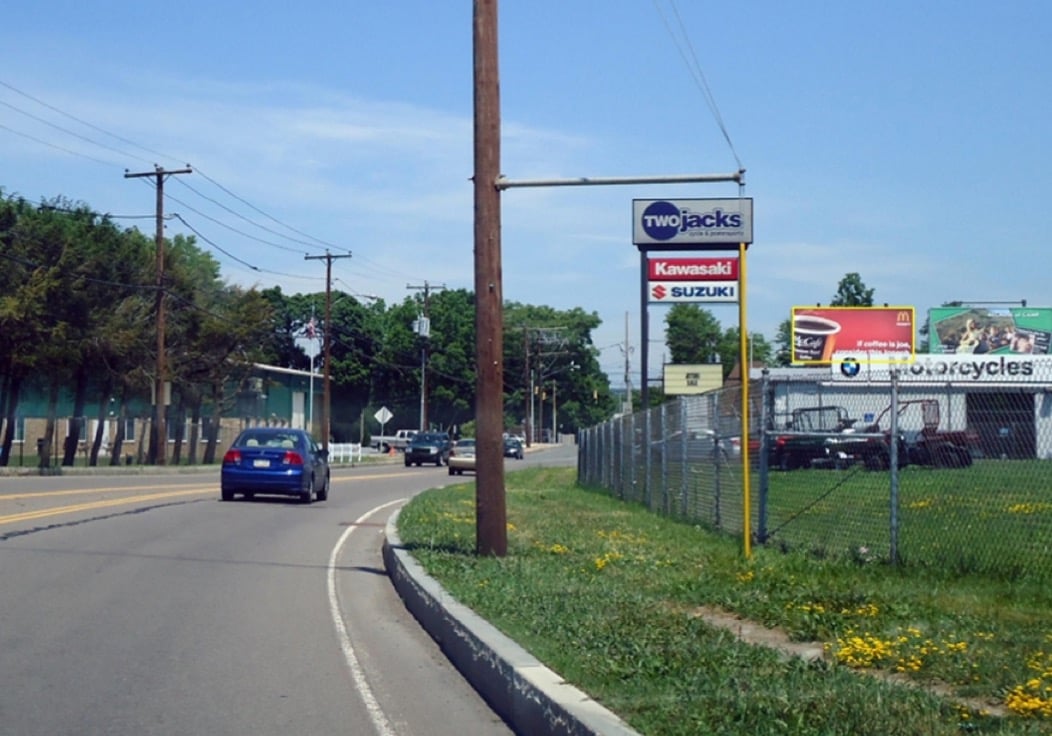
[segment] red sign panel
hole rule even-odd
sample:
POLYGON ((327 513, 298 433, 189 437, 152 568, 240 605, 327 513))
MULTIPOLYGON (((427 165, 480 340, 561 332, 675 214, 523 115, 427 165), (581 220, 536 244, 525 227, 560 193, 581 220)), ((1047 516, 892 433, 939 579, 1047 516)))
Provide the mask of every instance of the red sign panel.
POLYGON ((793 342, 792 359, 793 364, 830 364, 834 352, 854 351, 871 354, 915 354, 915 313, 913 307, 904 306, 886 307, 792 307, 793 342))
POLYGON ((704 281, 737 281, 739 277, 738 259, 726 257, 685 257, 679 258, 660 257, 648 259, 648 280, 660 282, 679 281, 697 282, 704 281))

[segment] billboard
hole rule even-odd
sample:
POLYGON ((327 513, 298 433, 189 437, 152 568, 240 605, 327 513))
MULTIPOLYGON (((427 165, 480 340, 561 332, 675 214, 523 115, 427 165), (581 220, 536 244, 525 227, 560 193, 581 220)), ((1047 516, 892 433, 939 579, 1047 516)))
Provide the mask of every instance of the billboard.
POLYGON ((798 365, 831 365, 833 352, 856 351, 868 361, 886 354, 899 362, 903 354, 915 353, 915 309, 911 306, 856 307, 799 307, 792 308, 792 363, 798 365))
POLYGON ((929 353, 938 354, 966 353, 971 354, 1049 354, 1052 340, 1052 309, 1023 307, 994 309, 969 307, 939 307, 929 309, 929 353))
POLYGON ((720 388, 723 384, 722 364, 665 364, 664 369, 664 394, 669 395, 693 395, 720 388))
POLYGON ((663 247, 667 249, 703 250, 707 247, 723 251, 726 246, 752 243, 752 198, 723 199, 633 200, 633 243, 637 245, 663 247))

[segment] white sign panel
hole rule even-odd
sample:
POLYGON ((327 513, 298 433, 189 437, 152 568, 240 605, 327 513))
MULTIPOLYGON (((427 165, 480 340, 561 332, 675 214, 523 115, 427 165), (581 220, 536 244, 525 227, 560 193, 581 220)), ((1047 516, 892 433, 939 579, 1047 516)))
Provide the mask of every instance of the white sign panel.
POLYGON ((374 417, 379 424, 384 425, 394 417, 392 413, 386 406, 382 406, 374 415, 374 417))
POLYGON ((705 302, 733 303, 738 301, 738 281, 727 281, 719 282, 713 281, 695 282, 673 281, 649 281, 648 286, 648 303, 705 302))
POLYGON ((753 228, 752 198, 733 199, 637 200, 633 200, 633 244, 641 245, 688 246, 703 250, 707 246, 727 245, 752 242, 753 228))
POLYGON ((861 354, 844 352, 834 354, 831 366, 831 376, 833 380, 849 382, 890 382, 891 370, 897 370, 901 382, 929 382, 967 384, 1045 384, 1052 373, 1052 356, 948 354, 916 354, 912 360, 905 354, 901 363, 895 364, 887 354, 861 354))

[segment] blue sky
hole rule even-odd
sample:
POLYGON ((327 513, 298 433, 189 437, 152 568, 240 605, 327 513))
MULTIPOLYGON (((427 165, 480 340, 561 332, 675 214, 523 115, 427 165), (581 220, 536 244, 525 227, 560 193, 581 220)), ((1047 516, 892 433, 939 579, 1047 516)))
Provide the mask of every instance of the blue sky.
MULTIPOLYGON (((878 302, 927 309, 955 299, 1050 306, 1048 237, 1052 230, 1052 138, 1052 4, 1044 2, 781 2, 711 3, 698 0, 529 1, 499 4, 503 172, 513 179, 727 173, 746 168, 744 195, 754 199, 754 239, 747 260, 747 329, 772 339, 794 304, 828 303, 845 273, 858 272, 878 302)), ((202 235, 230 282, 300 293, 324 290, 324 266, 302 256, 351 251, 334 265, 335 288, 397 302, 419 293, 408 285, 473 287, 472 96, 471 1, 404 0, 398 3, 334 2, 75 2, 23 3, 0 24, 0 188, 35 200, 62 195, 115 215, 147 215, 153 212, 153 189, 123 173, 190 164, 198 173, 169 180, 167 207, 202 235)), ((737 197, 738 186, 728 183, 515 189, 502 195, 504 296, 507 300, 597 312, 604 323, 593 337, 614 385, 623 383, 626 312, 634 385, 639 387, 639 254, 631 242, 632 198, 737 197)), ((664 307, 650 307, 650 374, 660 376, 664 307)), ((708 307, 725 326, 737 325, 738 307, 713 303, 708 307)), ((192 233, 179 221, 170 221, 167 233, 192 233)), ((121 221, 151 231, 152 220, 121 221)))

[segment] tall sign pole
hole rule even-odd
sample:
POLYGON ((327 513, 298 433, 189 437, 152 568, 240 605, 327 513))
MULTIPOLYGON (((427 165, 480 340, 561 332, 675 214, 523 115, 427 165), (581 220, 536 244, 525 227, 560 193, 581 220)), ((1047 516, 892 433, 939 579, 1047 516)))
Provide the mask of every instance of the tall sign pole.
MULTIPOLYGON (((741 378, 741 440, 743 468, 743 551, 746 558, 751 555, 751 512, 749 480, 749 383, 751 366, 748 361, 748 333, 746 321, 746 250, 752 241, 753 223, 753 199, 740 196, 734 199, 633 200, 633 242, 639 249, 641 256, 641 322, 645 336, 648 322, 647 307, 649 303, 735 301, 739 304, 739 362, 741 378), (696 262, 679 264, 679 273, 661 272, 673 283, 651 282, 649 256, 650 251, 692 251, 737 251, 736 268, 720 269, 713 273, 714 264, 696 262), (736 281, 710 282, 712 275, 729 277, 736 274, 736 281), (692 281, 683 280, 684 275, 692 281)), ((643 337, 643 406, 647 408, 646 369, 646 337, 643 337)))
POLYGON ((497 185, 500 174, 500 112, 497 33, 497 0, 474 0, 473 13, 474 138, 475 265, 477 390, 476 401, 477 441, 476 518, 476 550, 478 555, 503 557, 507 554, 506 503, 503 454, 503 318, 500 191, 497 185))
POLYGON ((171 175, 192 173, 192 169, 188 167, 176 170, 166 170, 156 164, 153 172, 132 173, 125 171, 125 178, 155 177, 156 201, 156 230, 155 239, 156 261, 156 363, 154 387, 153 420, 151 429, 154 451, 154 463, 162 466, 166 464, 167 433, 165 420, 166 350, 166 322, 164 292, 165 253, 164 247, 163 202, 163 189, 165 178, 171 175))

